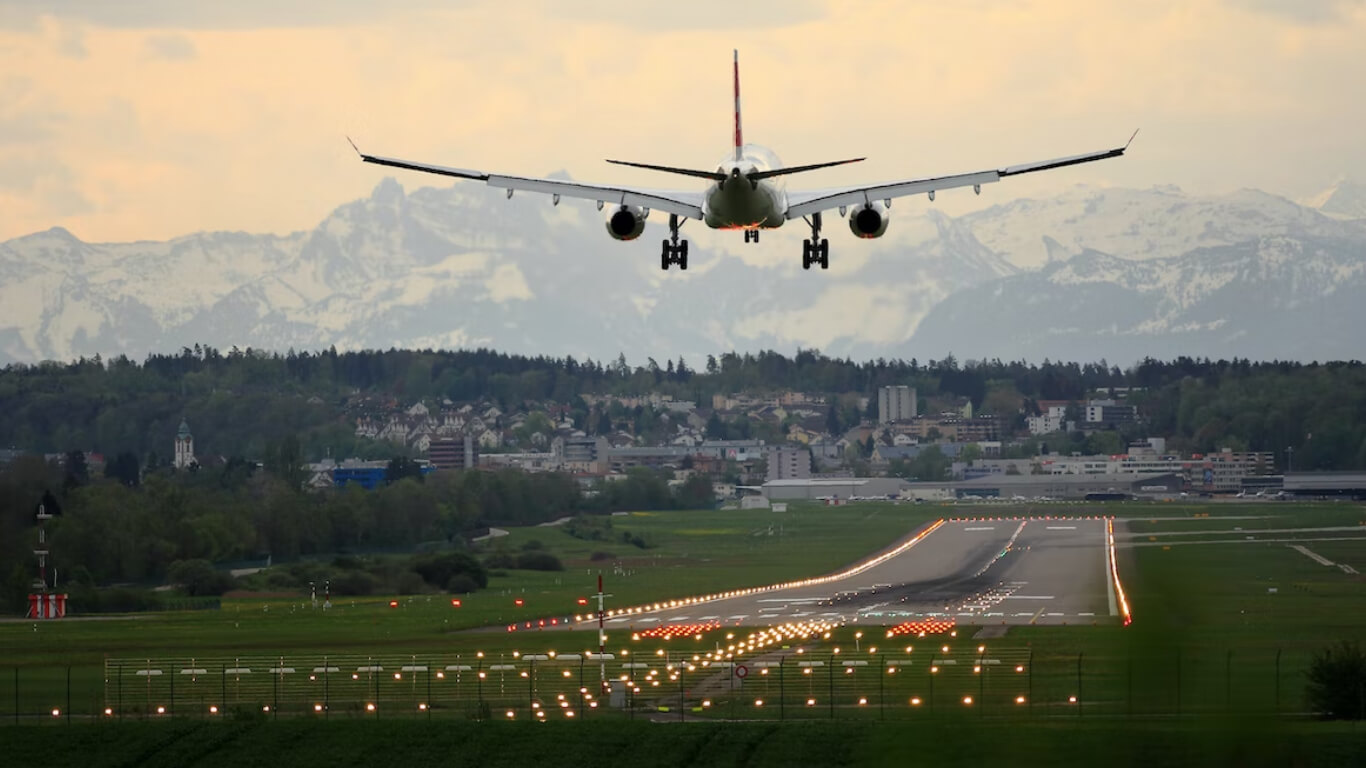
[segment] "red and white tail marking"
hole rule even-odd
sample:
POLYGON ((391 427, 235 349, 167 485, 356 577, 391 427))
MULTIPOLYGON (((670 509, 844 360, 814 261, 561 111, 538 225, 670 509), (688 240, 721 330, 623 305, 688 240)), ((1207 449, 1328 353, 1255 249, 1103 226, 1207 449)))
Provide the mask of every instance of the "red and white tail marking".
POLYGON ((735 153, 733 158, 737 161, 741 160, 743 141, 742 137, 741 116, 740 85, 738 66, 738 48, 734 52, 734 147, 735 153))

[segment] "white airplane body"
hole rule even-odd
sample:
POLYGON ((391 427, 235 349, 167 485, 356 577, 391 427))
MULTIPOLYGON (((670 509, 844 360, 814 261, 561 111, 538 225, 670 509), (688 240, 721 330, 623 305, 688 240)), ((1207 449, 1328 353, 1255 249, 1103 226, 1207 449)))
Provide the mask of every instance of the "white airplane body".
POLYGON ((556 206, 562 197, 596 200, 599 210, 606 208, 606 229, 615 240, 634 240, 641 235, 651 210, 669 213, 670 238, 662 242, 661 267, 666 270, 673 264, 687 269, 688 243, 678 237, 684 219, 698 219, 711 229, 742 229, 746 242, 758 242, 760 230, 778 228, 791 219, 802 218, 812 229, 812 237, 804 241, 803 268, 829 268, 829 241, 820 237, 823 211, 837 210, 842 218, 847 212, 850 229, 857 237, 868 239, 881 237, 888 227, 891 199, 925 193, 932 202, 938 190, 971 186, 980 195, 981 186, 1011 176, 1121 156, 1130 145, 1057 159, 957 175, 788 193, 783 182, 788 175, 864 160, 860 158, 784 168, 770 149, 743 143, 737 51, 734 62, 734 149, 711 171, 610 160, 614 164, 706 179, 710 182, 701 194, 513 176, 442 166, 359 153, 364 162, 483 182, 506 191, 508 197, 519 190, 550 194, 556 206))

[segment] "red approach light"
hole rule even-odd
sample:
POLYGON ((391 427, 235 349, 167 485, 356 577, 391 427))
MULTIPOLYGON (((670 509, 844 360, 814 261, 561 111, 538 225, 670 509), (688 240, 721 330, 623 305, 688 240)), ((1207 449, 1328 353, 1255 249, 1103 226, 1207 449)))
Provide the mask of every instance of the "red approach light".
POLYGON ((588 599, 585 597, 580 597, 576 600, 578 605, 586 606, 588 603, 588 599))
POLYGON ((392 600, 390 601, 389 602, 389 607, 394 608, 398 607, 399 603, 397 600, 392 600))
POLYGON ((521 598, 516 598, 514 601, 515 606, 520 607, 524 606, 524 600, 521 598))
POLYGON ((551 624, 553 625, 557 625, 558 623, 558 619, 556 618, 552 618, 551 620, 551 624))
POLYGON ((454 607, 461 607, 462 603, 460 599, 452 599, 450 604, 454 607))

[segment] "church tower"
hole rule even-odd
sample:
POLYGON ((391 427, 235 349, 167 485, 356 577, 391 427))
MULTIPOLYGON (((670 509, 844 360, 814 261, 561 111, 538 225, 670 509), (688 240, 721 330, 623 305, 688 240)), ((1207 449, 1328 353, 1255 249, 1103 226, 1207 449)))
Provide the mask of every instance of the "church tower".
POLYGON ((179 426, 174 447, 174 467, 178 469, 187 469, 195 460, 193 438, 186 421, 182 420, 179 426))

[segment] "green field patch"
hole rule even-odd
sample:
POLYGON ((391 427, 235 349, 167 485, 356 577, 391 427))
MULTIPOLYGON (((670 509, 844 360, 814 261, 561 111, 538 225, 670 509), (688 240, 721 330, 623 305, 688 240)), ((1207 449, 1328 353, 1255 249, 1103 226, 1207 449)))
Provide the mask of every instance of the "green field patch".
POLYGON ((742 535, 750 532, 741 529, 731 528, 689 528, 676 530, 676 534, 688 536, 719 536, 742 535))

